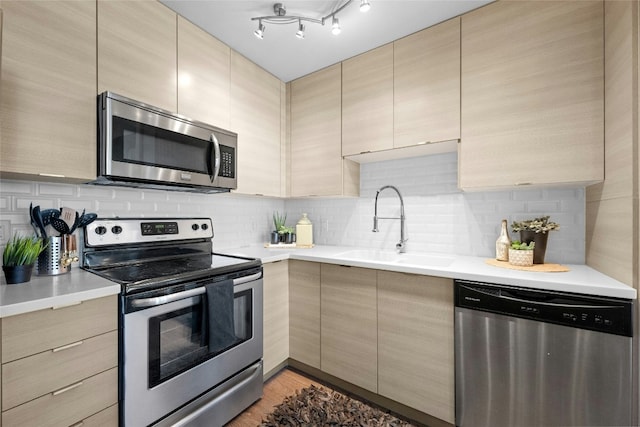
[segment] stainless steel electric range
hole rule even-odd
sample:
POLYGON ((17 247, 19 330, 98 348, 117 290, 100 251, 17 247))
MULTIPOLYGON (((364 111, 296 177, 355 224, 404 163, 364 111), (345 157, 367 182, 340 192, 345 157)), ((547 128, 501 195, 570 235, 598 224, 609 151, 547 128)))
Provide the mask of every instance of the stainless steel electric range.
POLYGON ((144 219, 96 219, 85 229, 82 248, 82 265, 84 269, 121 284, 119 345, 120 381, 119 385, 120 425, 127 427, 153 426, 221 426, 262 396, 263 313, 262 266, 260 260, 212 253, 213 226, 210 218, 144 219))

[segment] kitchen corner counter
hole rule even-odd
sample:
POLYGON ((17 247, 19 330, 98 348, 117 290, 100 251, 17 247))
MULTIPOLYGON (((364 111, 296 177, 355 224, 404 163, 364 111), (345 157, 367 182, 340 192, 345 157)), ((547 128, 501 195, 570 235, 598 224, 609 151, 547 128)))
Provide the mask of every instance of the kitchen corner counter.
POLYGON ((445 254, 427 254, 416 252, 394 256, 394 252, 378 251, 355 247, 331 246, 316 246, 310 249, 270 248, 257 245, 215 250, 221 253, 259 258, 265 263, 289 259, 335 264, 457 279, 461 279, 507 285, 601 296, 629 299, 637 299, 636 289, 603 274, 586 265, 568 264, 569 272, 531 272, 506 269, 487 265, 485 257, 460 256, 445 254), (432 265, 396 261, 404 255, 408 258, 424 256, 446 261, 437 266, 437 262, 432 265), (357 259, 344 256, 348 252, 374 253, 378 252, 391 258, 392 253, 396 260, 375 259, 362 256, 357 259))
POLYGON ((38 310, 61 306, 72 305, 79 302, 116 294, 120 293, 120 285, 75 267, 68 273, 52 276, 40 276, 33 274, 31 280, 25 283, 7 285, 3 276, 0 283, 0 318, 21 314, 38 310))

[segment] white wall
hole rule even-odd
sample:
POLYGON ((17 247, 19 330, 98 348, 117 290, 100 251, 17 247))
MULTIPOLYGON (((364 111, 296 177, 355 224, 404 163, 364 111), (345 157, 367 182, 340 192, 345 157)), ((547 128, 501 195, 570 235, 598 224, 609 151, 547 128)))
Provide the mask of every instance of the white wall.
MULTIPOLYGON (((357 199, 297 199, 287 201, 286 206, 290 218, 299 218, 302 212, 307 212, 314 225, 314 243, 357 246, 380 249, 393 250, 400 236, 399 220, 379 220, 379 233, 372 233, 375 193, 383 185, 395 185, 404 197, 407 235, 407 251, 421 251, 490 257, 495 255, 495 241, 499 234, 501 220, 521 220, 549 214, 552 220, 560 224, 560 230, 551 232, 545 262, 584 264, 585 254, 585 197, 583 188, 574 188, 467 193, 457 190, 457 153, 449 153, 416 158, 361 164, 361 196, 357 199)), ((398 216, 400 203, 394 191, 385 189, 379 196, 378 210, 379 216, 398 216)))
MULTIPOLYGON (((396 185, 404 197, 408 241, 406 250, 492 257, 501 219, 516 220, 548 215, 561 225, 561 229, 550 234, 546 262, 584 264, 585 252, 585 197, 583 188, 502 191, 498 192, 462 193, 457 188, 457 157, 455 152, 409 159, 363 164, 361 168, 361 197, 355 198, 278 199, 227 194, 206 195, 187 193, 23 181, 0 181, 0 218, 3 234, 0 245, 15 231, 31 233, 27 209, 31 202, 45 209, 65 206, 96 213, 101 217, 146 217, 195 216, 212 217, 214 224, 214 249, 265 243, 273 226, 272 215, 275 210, 288 213, 288 225, 295 225, 302 212, 307 212, 314 225, 314 241, 318 244, 358 246, 392 250, 399 239, 399 220, 379 220, 379 233, 371 233, 375 193, 382 185, 396 185)), ((399 215, 399 200, 393 191, 385 190, 379 198, 379 216, 395 216, 399 215)))

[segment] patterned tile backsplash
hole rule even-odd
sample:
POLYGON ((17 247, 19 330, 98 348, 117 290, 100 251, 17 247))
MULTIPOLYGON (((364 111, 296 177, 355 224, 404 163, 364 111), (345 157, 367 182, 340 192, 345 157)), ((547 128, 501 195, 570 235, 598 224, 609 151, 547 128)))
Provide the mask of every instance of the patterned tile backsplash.
MULTIPOLYGON (((214 223, 214 249, 265 243, 272 228, 273 211, 287 212, 287 224, 293 227, 303 212, 307 212, 314 226, 314 242, 318 244, 341 245, 393 250, 399 238, 399 220, 380 219, 378 233, 372 233, 375 193, 383 185, 395 185, 404 198, 406 220, 407 250, 490 257, 494 255, 501 219, 512 221, 548 215, 562 226, 550 235, 546 258, 547 262, 584 264, 585 255, 585 188, 538 189, 464 193, 457 189, 457 153, 449 153, 422 157, 371 163, 361 165, 361 194, 359 198, 282 199, 230 194, 205 195, 190 193, 9 180, 0 180, 0 246, 15 232, 31 232, 28 216, 28 207, 31 202, 44 208, 67 206, 96 213, 101 217, 147 217, 194 216, 211 217, 214 223)), ((386 189, 379 195, 378 210, 380 216, 399 217, 400 204, 396 193, 386 189)))

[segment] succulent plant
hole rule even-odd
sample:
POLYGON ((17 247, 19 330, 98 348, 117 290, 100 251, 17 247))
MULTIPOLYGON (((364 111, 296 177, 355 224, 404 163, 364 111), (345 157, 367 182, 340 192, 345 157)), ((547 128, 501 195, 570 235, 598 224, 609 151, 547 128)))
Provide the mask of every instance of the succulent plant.
POLYGON ((513 241, 510 248, 516 250, 532 250, 535 248, 535 244, 533 241, 528 244, 527 243, 523 243, 517 240, 513 241))
POLYGON ((536 233, 546 233, 546 232, 559 229, 559 224, 549 221, 550 216, 544 216, 542 217, 536 218, 529 220, 519 221, 521 222, 514 221, 511 226, 512 232, 527 231, 532 231, 536 233))

